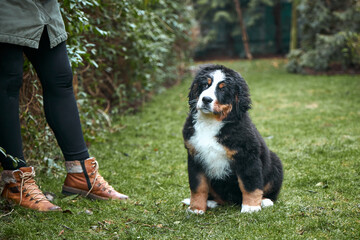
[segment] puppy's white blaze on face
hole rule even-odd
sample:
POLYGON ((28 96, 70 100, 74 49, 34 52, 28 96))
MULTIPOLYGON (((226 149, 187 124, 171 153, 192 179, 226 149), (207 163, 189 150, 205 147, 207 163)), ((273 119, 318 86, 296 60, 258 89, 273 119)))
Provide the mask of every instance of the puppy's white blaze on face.
POLYGON ((215 102, 218 102, 216 96, 216 91, 217 87, 220 82, 225 80, 225 76, 223 72, 221 70, 217 70, 213 72, 209 75, 212 77, 211 86, 200 94, 197 104, 197 109, 201 111, 206 114, 215 112, 214 111, 214 106, 215 102), (205 98, 204 97, 210 98, 213 100, 208 104, 204 104, 203 99, 205 98))

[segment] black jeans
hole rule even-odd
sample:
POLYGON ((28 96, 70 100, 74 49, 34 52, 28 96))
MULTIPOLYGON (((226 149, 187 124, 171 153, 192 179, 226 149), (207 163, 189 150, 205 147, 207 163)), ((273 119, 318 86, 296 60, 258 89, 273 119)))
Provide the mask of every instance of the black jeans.
MULTIPOLYGON (((39 48, 37 49, 10 44, 0 43, 0 146, 9 154, 24 160, 20 128, 19 113, 19 91, 22 84, 23 72, 23 52, 35 68, 41 83, 43 91, 43 98, 46 120, 53 131, 66 161, 78 160, 83 160, 89 157, 88 151, 83 136, 76 102, 73 91, 72 80, 72 72, 67 54, 66 43, 64 42, 51 49, 46 27, 41 38, 39 48)), ((4 170, 10 170, 14 168, 11 160, 0 155, 0 161, 4 170)), ((20 162, 17 168, 27 165, 20 162)))

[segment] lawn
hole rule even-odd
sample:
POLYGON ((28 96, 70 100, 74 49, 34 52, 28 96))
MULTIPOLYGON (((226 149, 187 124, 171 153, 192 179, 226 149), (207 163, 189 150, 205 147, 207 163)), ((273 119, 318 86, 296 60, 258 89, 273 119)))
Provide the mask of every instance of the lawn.
MULTIPOLYGON (((228 205, 212 209, 200 216, 185 212, 186 208, 180 201, 190 195, 187 178, 186 152, 183 146, 181 130, 187 114, 187 94, 191 79, 186 79, 180 84, 155 97, 151 103, 145 105, 138 114, 118 117, 113 123, 115 131, 109 134, 106 142, 92 145, 89 152, 99 160, 101 174, 116 188, 131 197, 127 202, 105 201, 94 201, 79 197, 66 197, 61 195, 61 188, 65 173, 63 169, 54 175, 37 174, 37 179, 43 190, 56 193, 55 203, 67 210, 63 213, 40 213, 16 207, 11 213, 0 218, 0 239, 206 239, 360 239, 360 77, 343 75, 331 76, 309 76, 289 74, 284 69, 284 59, 247 61, 226 61, 221 63, 240 72, 249 83, 253 104, 250 115, 269 146, 282 160, 285 172, 283 186, 278 200, 274 206, 253 214, 241 214, 239 206, 228 205)), ((7 208, 1 207, 0 215, 8 214, 7 208)))

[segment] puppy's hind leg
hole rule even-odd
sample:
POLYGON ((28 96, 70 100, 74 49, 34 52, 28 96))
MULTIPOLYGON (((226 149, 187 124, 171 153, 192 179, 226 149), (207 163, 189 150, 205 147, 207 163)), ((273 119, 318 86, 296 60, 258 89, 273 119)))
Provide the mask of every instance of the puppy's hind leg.
POLYGON ((263 190, 259 189, 255 189, 255 190, 250 192, 246 190, 243 183, 240 178, 239 176, 238 178, 239 186, 242 193, 242 199, 243 197, 242 203, 242 207, 241 211, 242 213, 249 212, 249 213, 259 211, 261 210, 261 205, 263 194, 263 190))

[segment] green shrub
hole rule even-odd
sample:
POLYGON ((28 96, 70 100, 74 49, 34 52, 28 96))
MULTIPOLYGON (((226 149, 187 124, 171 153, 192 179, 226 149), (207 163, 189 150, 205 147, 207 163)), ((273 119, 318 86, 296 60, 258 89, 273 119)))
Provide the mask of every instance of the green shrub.
MULTIPOLYGON (((170 84, 180 80, 190 58, 190 36, 192 12, 190 5, 184 1, 167 1, 163 0, 153 1, 116 1, 104 0, 100 8, 90 10, 91 23, 110 33, 106 38, 96 42, 97 53, 94 59, 98 63, 98 68, 90 66, 88 70, 82 73, 83 86, 88 93, 95 97, 106 100, 107 105, 119 110, 130 107, 136 108, 151 94, 162 90, 163 84, 170 84)), ((94 38, 90 34, 88 38, 94 38)))
POLYGON ((335 67, 344 70, 350 68, 359 68, 359 46, 360 14, 360 7, 356 2, 351 0, 341 1, 327 1, 323 0, 317 1, 303 0, 298 8, 300 17, 299 21, 301 24, 301 33, 300 49, 292 50, 288 56, 289 62, 286 69, 291 72, 305 72, 309 69, 317 71, 325 71, 335 67))
POLYGON ((358 33, 350 32, 348 35, 347 39, 346 44, 347 47, 343 49, 343 52, 347 59, 349 59, 351 65, 352 64, 355 66, 360 66, 360 34, 358 33))
MULTIPOLYGON (((79 109, 85 139, 88 145, 95 141, 103 141, 105 132, 112 130, 110 113, 122 113, 127 109, 136 109, 153 94, 164 90, 166 86, 174 84, 181 80, 191 58, 191 43, 192 9, 189 1, 141 0, 132 1, 128 0, 119 1, 111 0, 64 0, 61 4, 61 10, 69 37, 67 41, 68 54, 74 73, 74 89, 79 109)), ((24 83, 21 92, 21 123, 25 157, 36 165, 50 169, 58 167, 57 160, 62 158, 61 154, 51 130, 46 122, 42 107, 42 100, 41 87, 35 73, 30 64, 26 61, 24 71, 24 83)))

